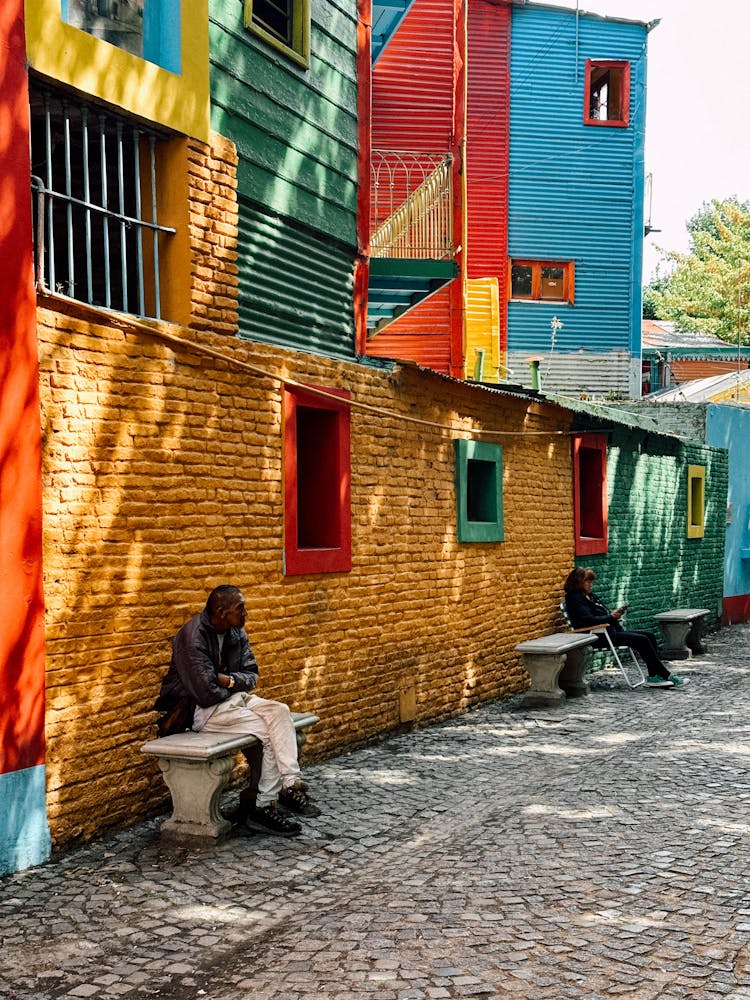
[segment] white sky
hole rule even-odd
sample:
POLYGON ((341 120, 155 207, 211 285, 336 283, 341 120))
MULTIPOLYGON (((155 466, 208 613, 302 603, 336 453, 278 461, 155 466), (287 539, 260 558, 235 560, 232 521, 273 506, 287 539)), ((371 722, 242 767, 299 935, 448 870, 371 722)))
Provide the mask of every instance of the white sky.
MULTIPOLYGON (((750 200, 750 0, 598 0, 580 0, 580 10, 647 22, 661 17, 661 23, 649 34, 648 59, 646 149, 646 171, 653 174, 652 226, 663 231, 648 236, 644 243, 644 283, 652 277, 660 256, 656 247, 682 251, 689 249, 686 223, 705 201, 737 195, 741 200, 750 200)), ((544 0, 554 5, 575 8, 575 0, 544 0)))

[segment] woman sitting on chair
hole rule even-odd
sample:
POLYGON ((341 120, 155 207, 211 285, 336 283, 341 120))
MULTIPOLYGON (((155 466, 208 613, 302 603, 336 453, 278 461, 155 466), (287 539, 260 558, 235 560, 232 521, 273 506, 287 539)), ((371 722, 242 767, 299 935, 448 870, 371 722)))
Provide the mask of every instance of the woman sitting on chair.
MULTIPOLYGON (((646 631, 626 631, 620 623, 627 609, 627 604, 611 612, 591 589, 597 576, 591 568, 576 567, 568 576, 564 585, 566 609, 573 629, 585 629, 594 626, 607 625, 613 645, 617 647, 629 647, 639 654, 645 663, 648 673, 645 686, 664 688, 683 687, 688 682, 678 675, 671 673, 660 659, 656 638, 653 633, 646 631)), ((593 648, 609 648, 604 635, 599 635, 593 648)))

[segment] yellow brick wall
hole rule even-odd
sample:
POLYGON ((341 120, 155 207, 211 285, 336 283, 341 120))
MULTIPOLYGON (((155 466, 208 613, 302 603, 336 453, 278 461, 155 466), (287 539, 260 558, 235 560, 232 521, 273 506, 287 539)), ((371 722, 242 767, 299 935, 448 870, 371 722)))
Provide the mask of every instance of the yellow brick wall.
MULTIPOLYGON (((159 326, 156 330, 227 355, 227 362, 147 333, 145 326, 51 299, 38 309, 42 397, 47 665, 47 761, 49 822, 57 845, 89 837, 107 825, 126 825, 165 806, 167 796, 157 768, 138 748, 154 734, 152 705, 169 658, 171 635, 203 605, 208 590, 223 581, 241 584, 247 600, 249 636, 261 668, 260 693, 322 716, 305 747, 308 760, 327 755, 400 725, 400 704, 421 723, 458 713, 486 699, 509 696, 527 685, 515 643, 554 629, 561 585, 573 552, 569 437, 519 433, 568 429, 568 415, 549 405, 488 392, 404 365, 391 372, 244 342, 202 328, 219 295, 196 304, 191 327, 159 326), (280 383, 284 377, 349 389, 352 394, 352 571, 344 574, 284 577, 280 383), (485 438, 504 447, 505 543, 457 544, 452 432, 407 422, 407 416, 469 430, 488 426, 513 432, 513 436, 485 438), (356 408, 357 401, 382 408, 379 414, 356 408), (271 377, 249 373, 239 362, 265 370, 271 377)), ((220 235, 206 214, 203 231, 220 235)))

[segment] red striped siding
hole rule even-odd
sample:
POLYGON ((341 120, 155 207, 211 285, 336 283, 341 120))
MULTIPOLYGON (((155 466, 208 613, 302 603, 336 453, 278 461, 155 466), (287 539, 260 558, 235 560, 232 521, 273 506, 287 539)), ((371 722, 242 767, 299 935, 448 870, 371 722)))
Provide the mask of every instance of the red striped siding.
POLYGON ((449 289, 443 289, 425 300, 368 342, 367 354, 378 357, 414 360, 419 364, 445 374, 450 374, 450 333, 451 297, 449 289))
MULTIPOLYGON (((372 148, 437 153, 452 153, 454 157, 454 241, 462 244, 460 150, 465 127, 462 94, 464 37, 463 24, 463 0, 416 0, 409 13, 373 69, 372 88, 372 148)), ((377 356, 409 359, 444 373, 461 373, 462 314, 454 292, 446 289, 435 294, 392 324, 368 343, 367 353, 377 356)))
POLYGON ((372 84, 372 148, 443 152, 453 147, 454 89, 454 50, 456 35, 453 0, 416 0, 404 21, 373 69, 372 84))
POLYGON ((501 350, 507 349, 507 291, 508 194, 510 112, 510 57, 511 7, 493 5, 481 0, 469 0, 468 19, 467 204, 467 272, 469 278, 497 277, 500 293, 501 350))

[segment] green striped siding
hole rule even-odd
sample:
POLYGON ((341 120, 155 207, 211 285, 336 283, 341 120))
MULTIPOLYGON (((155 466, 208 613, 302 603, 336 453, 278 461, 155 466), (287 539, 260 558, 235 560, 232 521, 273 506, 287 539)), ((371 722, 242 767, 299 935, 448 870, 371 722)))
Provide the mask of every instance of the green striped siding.
POLYGON ((336 4, 330 0, 311 0, 311 49, 309 70, 303 69, 244 28, 242 0, 210 0, 211 128, 234 141, 238 154, 238 191, 240 203, 240 336, 334 356, 353 356, 352 270, 356 245, 357 173, 356 2, 336 4))
POLYGON ((239 207, 239 236, 238 251, 240 315, 240 336, 303 351, 337 357, 353 357, 353 316, 352 311, 353 263, 350 251, 302 228, 295 228, 282 218, 271 216, 262 209, 242 198, 239 207))

